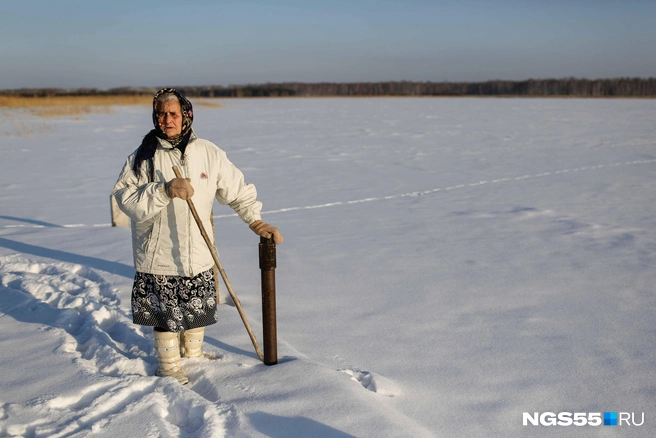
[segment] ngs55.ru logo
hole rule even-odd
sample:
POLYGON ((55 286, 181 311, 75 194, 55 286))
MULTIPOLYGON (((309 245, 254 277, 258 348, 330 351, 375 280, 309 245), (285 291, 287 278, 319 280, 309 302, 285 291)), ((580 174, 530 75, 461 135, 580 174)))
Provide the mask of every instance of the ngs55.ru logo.
POLYGON ((645 418, 644 413, 617 412, 613 411, 612 412, 596 413, 582 413, 562 412, 558 413, 548 412, 541 413, 535 412, 531 413, 523 412, 523 426, 533 425, 534 426, 595 426, 643 426, 645 418))

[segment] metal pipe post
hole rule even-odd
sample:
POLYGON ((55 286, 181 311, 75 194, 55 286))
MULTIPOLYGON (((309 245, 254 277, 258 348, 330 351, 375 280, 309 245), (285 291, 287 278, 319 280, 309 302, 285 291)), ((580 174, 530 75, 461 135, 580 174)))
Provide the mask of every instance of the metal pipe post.
POLYGON ((266 365, 272 365, 277 364, 277 341, 276 308, 275 273, 276 263, 276 246, 272 238, 261 237, 259 247, 259 257, 261 273, 263 322, 263 342, 264 358, 263 360, 266 365))

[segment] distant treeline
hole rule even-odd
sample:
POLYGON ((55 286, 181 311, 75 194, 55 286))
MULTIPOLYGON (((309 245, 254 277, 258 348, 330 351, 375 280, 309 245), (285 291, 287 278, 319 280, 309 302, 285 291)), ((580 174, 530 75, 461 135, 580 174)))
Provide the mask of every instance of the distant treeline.
MULTIPOLYGON (((656 78, 641 78, 587 79, 565 78, 563 79, 531 79, 520 81, 510 81, 496 80, 484 82, 421 82, 401 81, 345 83, 304 83, 300 82, 256 84, 221 86, 181 86, 175 87, 188 97, 259 97, 364 96, 528 96, 617 97, 656 97, 656 78)), ((106 90, 84 88, 69 90, 53 88, 0 90, 0 95, 29 96, 40 97, 69 95, 153 95, 159 88, 133 87, 122 87, 106 90)))

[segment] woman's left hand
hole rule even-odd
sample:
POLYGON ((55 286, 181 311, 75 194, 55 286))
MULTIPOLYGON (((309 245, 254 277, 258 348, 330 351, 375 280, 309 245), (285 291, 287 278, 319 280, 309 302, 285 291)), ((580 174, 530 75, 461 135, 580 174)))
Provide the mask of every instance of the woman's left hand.
POLYGON ((283 241, 283 237, 279 229, 269 224, 262 221, 263 220, 259 220, 254 222, 249 226, 251 230, 261 237, 270 238, 273 236, 274 244, 281 244, 283 241))

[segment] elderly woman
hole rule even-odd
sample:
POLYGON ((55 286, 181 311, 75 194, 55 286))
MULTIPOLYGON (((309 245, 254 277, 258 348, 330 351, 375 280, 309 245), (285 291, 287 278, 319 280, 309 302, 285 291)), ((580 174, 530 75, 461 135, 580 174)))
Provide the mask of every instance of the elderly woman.
POLYGON ((217 323, 216 294, 213 272, 214 261, 185 201, 191 197, 206 229, 211 229, 210 218, 214 199, 230 206, 255 233, 281 243, 283 239, 278 229, 262 221, 260 216, 261 204, 257 199, 255 185, 245 183, 243 174, 227 158, 225 152, 211 142, 197 137, 192 129, 193 115, 192 104, 176 90, 171 88, 159 90, 153 100, 153 129, 144 138, 138 149, 130 155, 112 191, 120 209, 130 217, 131 223, 134 263, 136 272, 132 293, 133 322, 137 324, 153 326, 158 363, 157 375, 175 377, 182 384, 189 382, 181 367, 181 353, 186 357, 201 357, 205 326, 217 323), (175 178, 172 166, 178 166, 184 178, 175 178))

